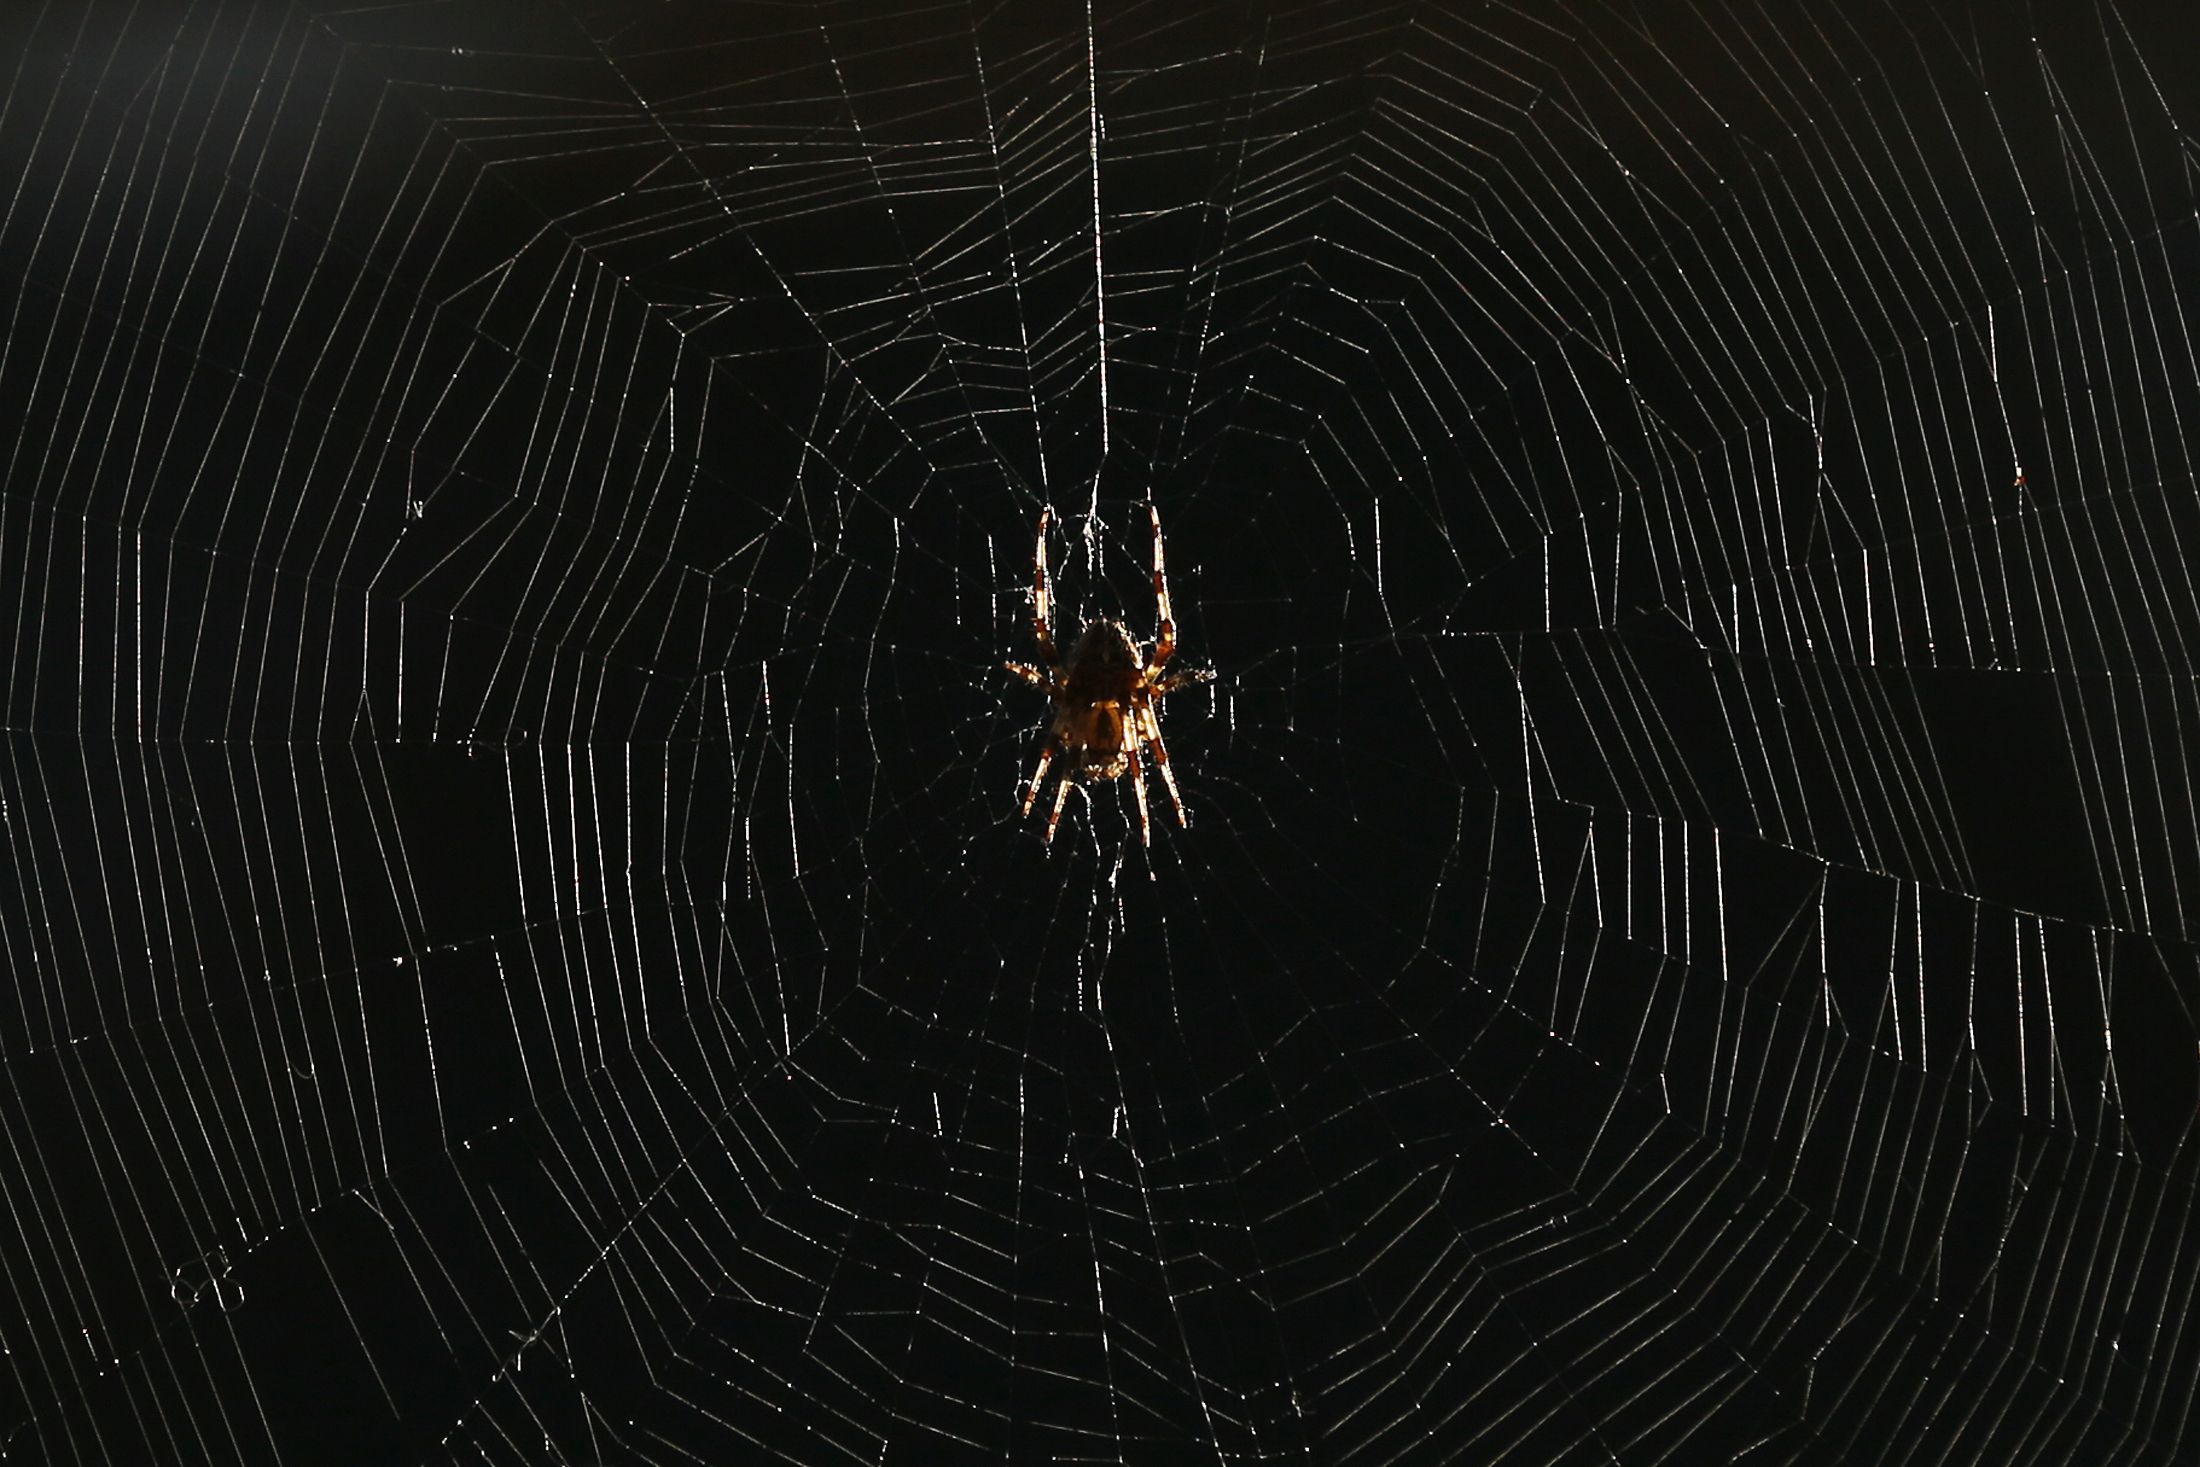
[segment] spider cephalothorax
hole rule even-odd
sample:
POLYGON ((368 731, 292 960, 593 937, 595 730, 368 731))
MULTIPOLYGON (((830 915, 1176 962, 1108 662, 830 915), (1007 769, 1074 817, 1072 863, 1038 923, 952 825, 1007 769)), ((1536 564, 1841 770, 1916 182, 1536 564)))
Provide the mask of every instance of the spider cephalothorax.
POLYGON ((1175 649, 1176 631, 1165 579, 1162 536, 1158 510, 1149 509, 1154 536, 1153 569, 1159 631, 1148 656, 1120 623, 1099 619, 1086 624, 1064 660, 1057 653, 1052 635, 1046 565, 1047 512, 1040 516, 1034 563, 1034 631, 1043 662, 1036 664, 1006 662, 1008 670, 1050 695, 1055 711, 1021 808, 1028 815, 1056 758, 1064 760, 1044 837, 1051 843, 1073 779, 1103 780, 1130 773, 1138 809, 1142 842, 1150 843, 1150 824, 1141 751, 1150 748, 1181 826, 1188 823, 1158 724, 1154 703, 1169 691, 1214 677, 1211 668, 1163 673, 1175 649))

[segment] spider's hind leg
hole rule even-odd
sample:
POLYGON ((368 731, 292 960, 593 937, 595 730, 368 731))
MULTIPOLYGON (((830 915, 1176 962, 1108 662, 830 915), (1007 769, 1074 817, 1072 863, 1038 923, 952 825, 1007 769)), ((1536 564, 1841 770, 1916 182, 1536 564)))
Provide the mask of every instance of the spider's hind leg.
MULTIPOLYGON (((1150 748, 1168 793, 1180 827, 1188 827, 1188 820, 1154 710, 1149 706, 1142 710, 1146 745, 1150 748)), ((1143 793, 1141 784, 1141 810, 1143 815, 1143 793)))
POLYGON ((1050 845, 1065 805, 1073 780, 1072 774, 1064 773, 1059 780, 1055 799, 1050 813, 1044 838, 1044 843, 1050 845))
POLYGON ((1134 743, 1127 752, 1130 773, 1139 819, 1139 825, 1142 845, 1151 846, 1151 830, 1144 771, 1139 749, 1134 743))
MULTIPOLYGON (((1037 765, 1032 774, 1021 809, 1022 816, 1028 816, 1033 808, 1050 766, 1057 751, 1051 739, 1043 746, 1037 765)), ((1056 815, 1058 819, 1060 804, 1059 798, 1056 807, 1056 815)), ((1050 821, 1049 834, 1051 839, 1052 825, 1050 821)))

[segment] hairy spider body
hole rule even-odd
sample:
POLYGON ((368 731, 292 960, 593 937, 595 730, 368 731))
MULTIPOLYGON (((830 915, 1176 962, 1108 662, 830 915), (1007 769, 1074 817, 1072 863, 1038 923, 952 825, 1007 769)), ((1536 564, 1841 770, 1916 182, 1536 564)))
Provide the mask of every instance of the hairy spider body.
POLYGON ((1006 662, 1007 669, 1051 696, 1055 711, 1021 807, 1026 816, 1031 812, 1050 768, 1058 758, 1063 762, 1044 838, 1050 844, 1074 779, 1094 781, 1130 775, 1139 813, 1142 844, 1151 842, 1142 752, 1151 750, 1181 827, 1188 823, 1155 712, 1156 701, 1169 691, 1213 677, 1211 668, 1163 673, 1175 649, 1175 624, 1166 585, 1159 511, 1150 510, 1154 539, 1154 578, 1159 628, 1149 656, 1121 623, 1097 619, 1085 625, 1065 660, 1058 656, 1053 638, 1046 568, 1047 513, 1040 516, 1034 560, 1034 635, 1043 659, 1040 664, 1006 662))

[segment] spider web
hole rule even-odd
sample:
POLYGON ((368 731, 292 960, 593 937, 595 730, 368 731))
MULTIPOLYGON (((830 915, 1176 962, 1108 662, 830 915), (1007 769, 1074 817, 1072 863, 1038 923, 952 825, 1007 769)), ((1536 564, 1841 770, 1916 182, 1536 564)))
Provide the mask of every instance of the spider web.
POLYGON ((7 610, 0 1040, 0 1439, 10 1460, 80 1462, 1284 1461, 2174 1463, 2200 1453, 2195 1176, 2195 477, 2194 25, 2133 7, 1120 6, 19 5, 0 115, 0 582, 7 610), (1185 661, 1220 673, 1163 705, 1191 823, 1140 847, 1125 781, 1082 787, 1051 850, 1016 809, 1046 709, 1000 662, 1028 657, 1031 528, 1054 509, 1058 627, 1105 615, 1151 636, 1144 506, 1163 511, 1185 661))

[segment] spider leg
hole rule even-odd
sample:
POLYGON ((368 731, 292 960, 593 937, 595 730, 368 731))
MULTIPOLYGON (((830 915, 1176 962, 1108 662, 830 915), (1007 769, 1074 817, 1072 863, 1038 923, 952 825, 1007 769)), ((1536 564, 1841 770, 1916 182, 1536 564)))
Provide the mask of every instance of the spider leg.
POLYGON ((1046 662, 1050 665, 1057 665, 1059 660, 1051 633, 1051 625, 1047 570, 1047 532, 1050 522, 1050 511, 1043 509, 1038 524, 1034 562, 1035 573, 1033 598, 1035 639, 1046 662))
POLYGON ((1160 669, 1172 657, 1176 643, 1176 628, 1166 582, 1161 521, 1156 507, 1148 505, 1153 532, 1153 574, 1159 626, 1158 635, 1149 663, 1149 672, 1160 669))
POLYGON ((1059 779, 1056 795, 1049 818, 1043 842, 1050 845, 1063 810, 1073 779, 1072 774, 1065 772, 1059 779))
POLYGON ((1213 680, 1217 674, 1212 668, 1183 669, 1170 675, 1153 686, 1151 696, 1158 697, 1185 687, 1213 680))
MULTIPOLYGON (((1021 815, 1028 816, 1032 810, 1048 769, 1057 751, 1051 739, 1043 747, 1036 767, 1032 775, 1021 809, 1021 815)), ((1056 808, 1059 814, 1059 801, 1056 808)), ((1049 831, 1051 837, 1051 823, 1049 831)))
POLYGON ((1051 691, 1048 676, 1038 667, 1032 664, 1011 661, 1003 664, 1008 671, 1043 691, 1051 691))
POLYGON ((1180 826, 1188 828, 1188 821, 1155 713, 1149 705, 1143 711, 1145 741, 1150 747, 1168 793, 1180 826))
POLYGON ((1139 816, 1142 845, 1151 846, 1150 823, 1144 772, 1137 741, 1130 740, 1126 751, 1133 788, 1139 816))

